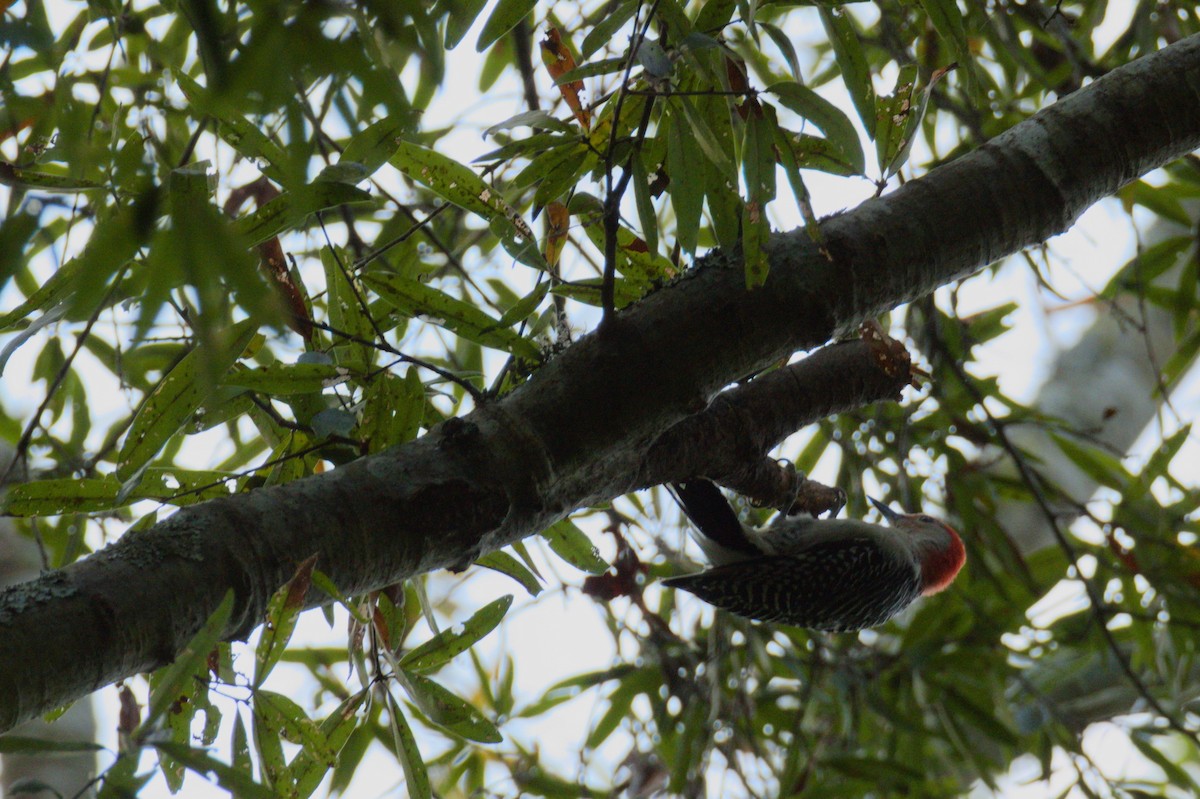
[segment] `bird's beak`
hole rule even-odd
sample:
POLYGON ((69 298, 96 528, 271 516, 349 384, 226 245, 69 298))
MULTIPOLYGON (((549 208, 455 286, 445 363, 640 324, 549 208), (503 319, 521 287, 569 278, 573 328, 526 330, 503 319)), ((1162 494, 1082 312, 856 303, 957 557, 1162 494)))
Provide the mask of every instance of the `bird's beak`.
POLYGON ((868 497, 871 503, 875 505, 883 515, 889 522, 894 523, 902 516, 898 513, 889 508, 886 504, 872 497, 868 497))

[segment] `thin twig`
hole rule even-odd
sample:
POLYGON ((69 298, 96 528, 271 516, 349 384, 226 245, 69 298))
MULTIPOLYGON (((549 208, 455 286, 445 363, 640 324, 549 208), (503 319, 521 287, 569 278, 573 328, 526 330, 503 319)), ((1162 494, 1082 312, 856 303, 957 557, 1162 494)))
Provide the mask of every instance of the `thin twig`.
POLYGON ((469 393, 478 405, 486 399, 485 394, 473 385, 454 374, 429 362, 413 356, 408 355, 393 347, 386 342, 378 342, 366 339, 346 331, 339 330, 329 325, 313 320, 312 325, 317 328, 350 341, 381 350, 395 356, 404 362, 433 372, 446 380, 459 386, 469 393))

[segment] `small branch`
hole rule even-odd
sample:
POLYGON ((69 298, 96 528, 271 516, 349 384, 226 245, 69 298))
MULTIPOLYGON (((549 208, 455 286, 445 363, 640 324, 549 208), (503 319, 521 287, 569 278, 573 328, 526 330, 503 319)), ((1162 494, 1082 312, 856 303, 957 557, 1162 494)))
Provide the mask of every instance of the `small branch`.
POLYGON ((889 375, 879 365, 876 345, 860 340, 832 344, 815 351, 802 361, 774 370, 717 396, 706 408, 671 427, 650 446, 635 486, 644 487, 703 475, 763 504, 775 507, 789 507, 796 496, 796 484, 767 453, 798 429, 831 415, 885 400, 897 401, 910 378, 906 370, 889 375))

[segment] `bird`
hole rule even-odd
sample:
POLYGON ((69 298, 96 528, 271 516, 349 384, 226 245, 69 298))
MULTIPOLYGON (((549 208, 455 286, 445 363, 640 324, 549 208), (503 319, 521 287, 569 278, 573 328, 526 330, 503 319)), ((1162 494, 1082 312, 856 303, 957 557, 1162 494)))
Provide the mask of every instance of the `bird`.
POLYGON ((708 480, 698 479, 672 485, 673 493, 699 535, 693 535, 713 566, 702 572, 665 579, 661 584, 688 592, 714 606, 746 618, 830 632, 851 632, 884 624, 920 597, 936 594, 951 584, 966 561, 964 542, 953 528, 928 514, 900 514, 875 498, 867 497, 879 509, 891 527, 852 520, 785 516, 766 528, 744 526, 718 487, 708 480))

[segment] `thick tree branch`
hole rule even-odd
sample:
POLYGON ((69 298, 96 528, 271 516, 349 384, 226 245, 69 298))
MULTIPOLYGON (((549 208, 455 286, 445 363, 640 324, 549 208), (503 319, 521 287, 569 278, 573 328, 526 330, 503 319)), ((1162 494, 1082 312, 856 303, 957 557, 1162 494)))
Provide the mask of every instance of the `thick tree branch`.
MULTIPOLYGON (((238 598, 226 637, 246 636, 263 617, 266 600, 306 556, 318 554, 318 566, 347 594, 378 588, 417 573, 459 564, 535 532, 581 506, 608 500, 635 487, 647 450, 666 429, 705 407, 710 396, 728 383, 849 331, 865 318, 973 272, 995 259, 1066 229, 1090 204, 1144 173, 1200 146, 1200 37, 1192 37, 1109 74, 984 146, 885 196, 822 223, 832 263, 800 232, 777 235, 771 243, 771 275, 762 290, 746 291, 740 261, 734 253, 714 253, 678 282, 648 297, 572 347, 508 396, 431 431, 421 439, 313 478, 185 508, 148 531, 129 535, 97 555, 0 594, 0 731, 108 683, 171 661, 230 589, 238 598)), ((327 600, 316 592, 307 599, 314 605, 327 600)))
POLYGON ((796 494, 795 475, 765 455, 796 430, 834 414, 886 399, 896 400, 910 381, 907 353, 901 371, 890 374, 879 366, 873 347, 864 341, 856 340, 828 345, 805 358, 718 395, 703 412, 687 417, 660 435, 647 452, 635 485, 636 489, 703 476, 731 488, 766 506, 784 507, 796 494))

